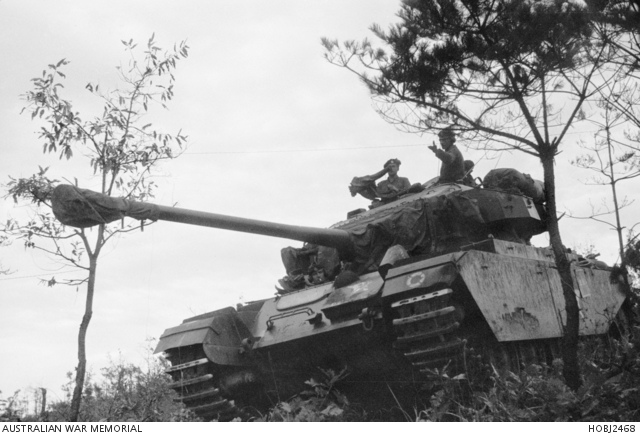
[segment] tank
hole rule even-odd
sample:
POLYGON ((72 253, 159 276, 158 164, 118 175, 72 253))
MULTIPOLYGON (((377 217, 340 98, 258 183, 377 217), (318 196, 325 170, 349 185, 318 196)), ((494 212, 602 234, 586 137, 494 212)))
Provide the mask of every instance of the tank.
MULTIPOLYGON (((348 397, 364 402, 386 396, 394 406, 401 401, 411 411, 421 382, 443 370, 462 371, 470 352, 497 365, 517 366, 530 361, 550 361, 556 356, 565 321, 564 300, 552 250, 530 246, 530 238, 545 231, 544 206, 521 193, 456 184, 441 184, 431 181, 394 200, 348 213, 348 218, 325 229, 294 226, 116 199, 67 185, 57 186, 53 194, 53 211, 62 223, 83 228, 129 216, 140 219, 165 220, 304 241, 302 248, 287 247, 281 251, 286 273, 278 282, 276 294, 262 300, 219 309, 189 318, 163 332, 155 352, 164 353, 172 365, 168 370, 180 401, 203 419, 229 419, 245 406, 264 407, 299 393, 319 369, 348 370, 345 382, 348 397)), ((580 311, 580 336, 606 334, 626 296, 610 278, 610 269, 604 264, 568 252, 580 311)))

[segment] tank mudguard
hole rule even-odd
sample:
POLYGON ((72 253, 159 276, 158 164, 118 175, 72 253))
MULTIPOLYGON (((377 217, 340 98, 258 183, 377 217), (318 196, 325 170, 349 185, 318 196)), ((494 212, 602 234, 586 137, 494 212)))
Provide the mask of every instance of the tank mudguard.
POLYGON ((376 272, 362 275, 358 281, 349 285, 334 290, 329 296, 322 310, 325 315, 331 319, 346 317, 353 315, 357 316, 373 297, 378 294, 384 283, 383 278, 376 272))
POLYGON ((388 299, 394 297, 402 297, 404 293, 408 295, 420 290, 435 290, 450 287, 453 282, 459 274, 456 264, 460 258, 464 256, 465 252, 457 252, 407 264, 392 269, 388 272, 382 294, 382 299, 388 299))
POLYGON ((354 329, 361 330, 362 321, 358 318, 362 311, 366 307, 379 296, 384 281, 376 271, 360 276, 358 281, 337 289, 330 283, 284 295, 272 301, 266 301, 256 320, 254 332, 254 336, 259 337, 254 348, 258 349, 280 344, 287 342, 315 337, 339 330, 354 329))
MULTIPOLYGON (((459 260, 458 267, 465 284, 499 342, 500 341, 514 341, 561 337, 566 319, 565 304, 559 275, 554 262, 514 257, 472 250, 459 260)), ((609 282, 609 271, 573 266, 572 270, 576 295, 580 309, 580 335, 605 334, 625 298, 619 287, 609 282)))
POLYGON ((155 352, 156 353, 180 347, 202 344, 206 355, 212 362, 222 365, 236 365, 243 366, 248 364, 242 353, 242 341, 246 339, 253 340, 250 332, 242 321, 233 307, 229 307, 186 320, 178 326, 165 330, 161 337, 155 352))

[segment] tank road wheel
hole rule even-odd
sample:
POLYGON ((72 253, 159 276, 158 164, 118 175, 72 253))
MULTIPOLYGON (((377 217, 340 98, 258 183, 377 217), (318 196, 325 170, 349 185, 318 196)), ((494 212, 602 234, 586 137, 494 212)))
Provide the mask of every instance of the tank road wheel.
POLYGON ((219 374, 216 374, 216 366, 207 359, 201 344, 166 350, 167 357, 172 365, 166 372, 172 377, 173 382, 168 385, 179 395, 175 400, 181 402, 199 417, 205 420, 217 419, 221 421, 228 421, 240 415, 239 409, 235 406, 234 401, 224 398, 222 390, 218 385, 219 374))
POLYGON ((465 341, 456 336, 457 331, 464 316, 463 310, 451 301, 452 289, 445 289, 397 301, 391 304, 393 318, 392 322, 397 338, 393 344, 394 348, 402 352, 412 365, 421 372, 429 373, 432 369, 448 366, 460 366, 463 356, 465 341))

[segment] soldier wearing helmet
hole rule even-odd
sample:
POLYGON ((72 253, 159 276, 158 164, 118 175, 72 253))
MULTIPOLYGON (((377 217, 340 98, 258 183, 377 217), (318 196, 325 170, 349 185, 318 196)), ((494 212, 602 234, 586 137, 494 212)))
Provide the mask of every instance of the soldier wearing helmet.
POLYGON ((440 173, 439 183, 454 183, 462 180, 465 175, 463 155, 455 145, 456 140, 454 131, 449 126, 438 133, 441 150, 434 144, 428 148, 434 152, 437 158, 442 161, 440 173))
POLYGON ((475 166, 474 162, 470 160, 465 160, 463 164, 464 166, 465 175, 462 182, 465 185, 469 186, 474 187, 478 186, 473 176, 472 172, 475 166))

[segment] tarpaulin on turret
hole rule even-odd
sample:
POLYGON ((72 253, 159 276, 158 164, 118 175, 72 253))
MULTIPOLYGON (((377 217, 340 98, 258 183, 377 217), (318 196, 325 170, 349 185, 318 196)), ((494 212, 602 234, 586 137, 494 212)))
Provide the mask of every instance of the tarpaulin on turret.
POLYGON ((544 182, 534 179, 529 175, 512 168, 498 168, 488 172, 483 181, 483 186, 487 189, 496 189, 521 195, 525 195, 531 198, 537 203, 542 203, 545 201, 544 182))
POLYGON ((84 228, 115 221, 126 216, 141 220, 145 219, 158 220, 158 209, 156 205, 132 201, 121 198, 110 197, 97 192, 85 189, 81 189, 71 185, 62 184, 57 186, 52 192, 52 207, 55 217, 62 223, 73 227, 84 228))
POLYGON ((394 245, 401 245, 409 251, 422 244, 428 233, 426 202, 419 201, 404 207, 392 210, 390 214, 379 217, 364 227, 351 231, 351 237, 355 247, 357 264, 365 265, 365 271, 369 265, 377 265, 388 248, 394 245))
POLYGON ((445 252, 449 243, 454 241, 458 243, 468 237, 471 243, 476 228, 485 228, 485 221, 475 200, 466 195, 464 191, 449 192, 445 195, 438 195, 406 202, 385 210, 376 209, 376 214, 338 226, 349 232, 355 249, 356 257, 355 261, 363 270, 368 270, 372 266, 377 266, 388 248, 394 245, 401 245, 409 252, 417 254, 445 252))

